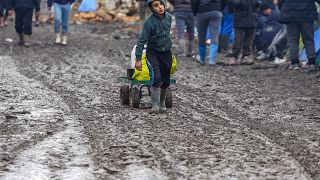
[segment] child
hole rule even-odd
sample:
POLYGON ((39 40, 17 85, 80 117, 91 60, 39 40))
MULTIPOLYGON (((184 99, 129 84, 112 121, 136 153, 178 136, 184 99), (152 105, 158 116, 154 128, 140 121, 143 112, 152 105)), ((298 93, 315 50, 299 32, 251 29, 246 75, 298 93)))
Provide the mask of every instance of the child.
POLYGON ((32 18, 34 9, 35 7, 36 13, 37 14, 39 14, 40 8, 40 0, 9 0, 8 3, 8 14, 12 16, 12 9, 14 9, 15 13, 15 27, 16 31, 19 35, 19 45, 23 45, 28 46, 31 46, 30 37, 32 33, 32 18))
POLYGON ((144 46, 147 42, 146 56, 153 69, 154 74, 154 78, 151 91, 152 107, 150 113, 165 113, 166 111, 165 101, 167 90, 170 84, 170 71, 172 64, 172 55, 171 51, 172 43, 170 36, 170 32, 172 19, 172 15, 165 11, 165 5, 164 0, 148 0, 147 3, 152 12, 152 13, 145 22, 143 29, 138 40, 135 54, 136 56, 136 61, 135 65, 136 69, 141 70, 142 62, 141 64, 141 59, 144 46))
POLYGON ((48 5, 48 10, 51 11, 52 3, 54 6, 54 31, 56 35, 56 38, 55 43, 58 44, 67 45, 67 36, 69 24, 69 16, 71 9, 71 4, 75 1, 73 0, 49 0, 47 1, 48 5), (61 32, 60 27, 60 25, 62 30, 61 32))

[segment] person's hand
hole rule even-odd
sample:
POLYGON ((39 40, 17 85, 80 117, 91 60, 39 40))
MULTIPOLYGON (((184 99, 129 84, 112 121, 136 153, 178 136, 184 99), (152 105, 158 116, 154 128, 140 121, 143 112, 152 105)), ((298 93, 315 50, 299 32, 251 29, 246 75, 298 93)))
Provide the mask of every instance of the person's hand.
POLYGON ((142 70, 142 64, 141 60, 136 60, 135 64, 135 68, 140 71, 142 70))
POLYGON ((278 4, 278 0, 273 0, 273 4, 277 5, 278 4))
POLYGON ((8 16, 12 16, 13 15, 13 11, 12 10, 8 10, 8 16))
POLYGON ((40 15, 40 11, 36 11, 35 13, 35 17, 39 17, 40 15))
POLYGON ((51 7, 46 8, 49 10, 47 11, 51 11, 51 7))

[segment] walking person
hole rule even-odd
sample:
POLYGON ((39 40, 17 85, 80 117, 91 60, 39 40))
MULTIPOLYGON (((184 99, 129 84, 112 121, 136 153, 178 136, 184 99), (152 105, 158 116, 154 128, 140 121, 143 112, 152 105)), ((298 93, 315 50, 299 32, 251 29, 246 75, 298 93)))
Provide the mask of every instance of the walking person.
POLYGON ((193 48, 194 38, 195 30, 194 32, 195 24, 195 18, 192 11, 191 6, 191 0, 169 0, 170 3, 173 4, 174 8, 174 12, 176 23, 177 32, 178 38, 179 54, 185 56, 191 57, 193 54, 193 48), (188 35, 188 39, 186 43, 185 35, 185 31, 188 35))
POLYGON ((242 55, 241 64, 248 65, 253 65, 253 57, 249 57, 252 55, 252 47, 256 29, 258 25, 258 14, 259 0, 228 0, 228 6, 232 9, 233 13, 234 35, 234 39, 233 44, 232 53, 227 56, 230 57, 229 61, 227 65, 237 65, 237 61, 242 49, 242 55))
MULTIPOLYGON (((40 23, 39 18, 40 20, 40 13, 37 13, 35 10, 34 14, 35 12, 34 16, 35 14, 35 27, 39 27, 40 23)), ((41 6, 41 0, 39 0, 40 5, 38 6, 41 6)))
POLYGON ((222 11, 225 5, 225 0, 192 0, 191 3, 193 12, 196 17, 196 23, 198 34, 199 45, 198 47, 199 57, 198 61, 201 65, 205 65, 206 53, 206 37, 208 28, 209 28, 210 42, 209 65, 215 65, 216 61, 215 61, 218 51, 219 36, 221 24, 222 16, 222 11))
POLYGON ((141 70, 142 66, 141 59, 145 43, 147 46, 146 54, 147 60, 151 65, 153 70, 154 76, 153 82, 151 90, 152 108, 150 113, 166 113, 165 97, 166 99, 167 90, 170 84, 170 71, 172 64, 172 55, 171 51, 172 45, 170 34, 172 19, 172 15, 165 10, 165 4, 164 0, 148 0, 147 4, 152 12, 145 22, 143 29, 138 39, 135 55, 136 55, 136 61, 135 65, 136 69, 141 70))
POLYGON ((7 25, 7 21, 6 21, 8 16, 7 5, 7 0, 0 0, 0 27, 3 27, 7 25))
POLYGON ((58 44, 67 45, 67 36, 69 29, 69 17, 71 9, 71 4, 76 0, 49 0, 47 1, 48 5, 48 10, 51 11, 53 4, 54 16, 54 31, 56 35, 55 43, 58 44))
POLYGON ((311 71, 315 69, 316 54, 315 50, 314 35, 314 21, 318 20, 318 15, 315 3, 316 2, 320 5, 320 0, 302 0, 304 1, 296 0, 286 0, 283 4, 280 13, 279 22, 286 24, 288 34, 287 37, 289 49, 289 57, 291 64, 287 69, 299 69, 299 40, 301 35, 304 46, 305 47, 308 60, 307 64, 301 67, 306 71, 311 71))
POLYGON ((8 14, 12 16, 12 9, 14 9, 15 13, 15 29, 19 36, 19 45, 31 46, 32 23, 33 11, 36 10, 36 14, 39 14, 40 10, 40 4, 39 0, 9 0, 8 3, 8 14))

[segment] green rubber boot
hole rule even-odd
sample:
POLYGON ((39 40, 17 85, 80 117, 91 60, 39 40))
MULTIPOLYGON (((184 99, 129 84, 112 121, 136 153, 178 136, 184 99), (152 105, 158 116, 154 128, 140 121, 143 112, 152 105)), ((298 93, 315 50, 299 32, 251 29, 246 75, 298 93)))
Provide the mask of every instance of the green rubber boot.
POLYGON ((157 114, 159 113, 160 103, 160 88, 156 88, 152 87, 151 93, 152 107, 150 113, 151 114, 157 114))
POLYGON ((165 102, 167 93, 167 88, 163 89, 161 89, 160 96, 160 107, 159 112, 162 113, 166 113, 166 106, 165 102))

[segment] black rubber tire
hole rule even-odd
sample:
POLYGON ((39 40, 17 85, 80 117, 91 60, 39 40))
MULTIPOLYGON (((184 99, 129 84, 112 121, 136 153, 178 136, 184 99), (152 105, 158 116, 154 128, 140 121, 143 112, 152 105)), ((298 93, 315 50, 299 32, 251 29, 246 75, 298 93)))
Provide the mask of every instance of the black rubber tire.
POLYGON ((166 97, 165 104, 167 108, 172 108, 173 105, 172 92, 170 88, 168 88, 167 91, 166 97))
POLYGON ((120 92, 120 101, 121 105, 128 105, 129 103, 129 93, 130 89, 128 85, 123 85, 122 87, 121 85, 120 92))
POLYGON ((137 88, 132 88, 130 89, 129 98, 129 105, 133 107, 134 108, 139 108, 140 102, 140 90, 137 88))

